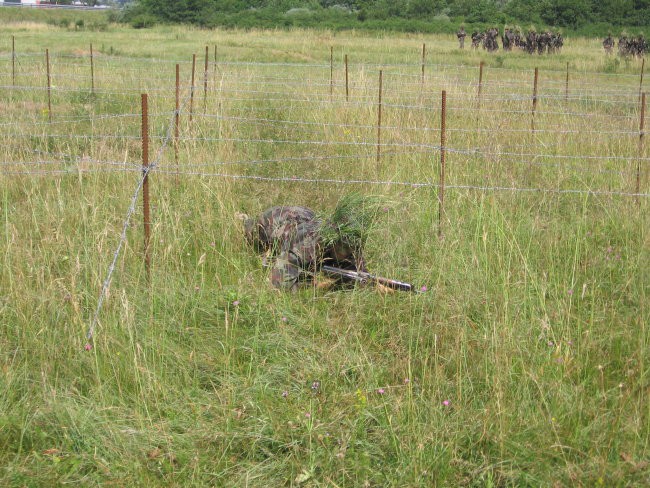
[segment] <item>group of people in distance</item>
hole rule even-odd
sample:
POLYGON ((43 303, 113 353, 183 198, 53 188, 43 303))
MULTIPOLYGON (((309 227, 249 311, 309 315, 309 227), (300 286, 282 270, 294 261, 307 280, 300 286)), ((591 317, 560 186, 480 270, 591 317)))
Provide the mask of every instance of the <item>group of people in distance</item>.
MULTIPOLYGON (((628 37, 624 34, 620 36, 618 43, 618 55, 623 56, 643 57, 645 53, 650 52, 650 43, 646 41, 643 35, 639 35, 636 37, 628 37)), ((610 34, 603 40, 603 47, 607 54, 613 53, 615 46, 615 42, 610 32, 610 34)))
MULTIPOLYGON (((548 31, 537 33, 534 29, 530 29, 526 35, 523 34, 520 28, 505 28, 503 34, 499 36, 499 31, 495 26, 483 32, 474 31, 471 36, 473 50, 481 46, 490 53, 499 50, 498 36, 500 38, 504 51, 510 51, 516 47, 530 54, 534 54, 555 53, 560 51, 564 42, 561 33, 548 31)), ((464 42, 467 35, 463 25, 456 34, 458 39, 460 48, 464 50, 464 42)))

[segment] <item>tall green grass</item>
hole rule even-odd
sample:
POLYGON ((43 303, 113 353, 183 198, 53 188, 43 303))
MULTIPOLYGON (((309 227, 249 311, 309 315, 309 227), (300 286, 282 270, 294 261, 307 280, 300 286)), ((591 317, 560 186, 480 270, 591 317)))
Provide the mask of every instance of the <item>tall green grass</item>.
MULTIPOLYGON (((602 73, 607 62, 596 41, 578 40, 556 57, 501 53, 502 58, 456 49, 454 39, 298 32, 230 32, 158 28, 143 35, 121 28, 89 35, 52 27, 21 32, 6 26, 3 31, 17 36, 20 86, 43 86, 44 69, 38 57, 48 43, 53 46, 53 125, 47 123, 45 90, 4 89, 0 96, 4 115, 2 157, 5 162, 52 160, 71 174, 52 176, 0 174, 0 484, 11 486, 93 485, 150 486, 641 486, 649 483, 649 256, 647 199, 587 193, 591 190, 634 191, 638 136, 607 133, 638 128, 638 64, 617 67, 618 77, 602 73), (294 295, 273 291, 259 259, 245 246, 235 212, 255 213, 273 204, 304 204, 326 213, 352 188, 385 201, 366 247, 370 270, 426 287, 426 293, 382 295, 371 289, 326 292, 307 288, 294 295), (139 209, 130 224, 90 351, 84 350, 85 338, 140 173, 97 172, 91 160, 139 163, 139 91, 150 92, 152 136, 165 137, 174 104, 174 63, 181 63, 185 99, 191 53, 218 46, 218 66, 211 64, 205 115, 200 68, 192 124, 182 115, 179 169, 184 172, 433 183, 433 187, 258 181, 183 174, 176 183, 174 153, 168 146, 151 175, 153 214, 153 268, 149 283, 142 262, 142 227, 139 209), (374 148, 378 68, 385 68, 384 143, 438 143, 440 90, 448 90, 450 148, 481 148, 481 154, 448 153, 448 184, 532 188, 550 191, 447 190, 442 240, 437 239, 437 153, 387 147, 378 168, 374 148), (543 93, 536 118, 537 127, 548 131, 529 134, 533 66, 540 65, 543 93), (321 156, 358 158, 221 166, 218 162, 321 156), (370 141, 369 146, 266 144, 258 140, 370 141), (353 59, 351 103, 346 104, 340 58, 345 51, 353 59), (89 95, 87 44, 97 45, 97 94, 89 95), (485 56, 487 68, 480 112, 475 99, 479 60, 485 56), (565 63, 571 66, 571 93, 589 94, 564 104, 565 63), (329 101, 329 44, 336 47, 335 88, 329 101), (431 45, 422 92, 419 59, 422 41, 431 45), (607 90, 625 92, 629 104, 603 102, 607 90), (228 65, 226 61, 289 62, 294 64, 228 65), (591 160, 585 155, 616 154, 629 159, 591 160), (537 157, 508 159, 506 152, 532 153, 537 157), (132 114, 122 118, 87 119, 102 114, 132 114), (548 113, 592 113, 589 118, 548 113), (554 193, 557 189, 582 191, 577 194, 554 193), (502 99, 519 92, 523 100, 502 99)), ((4 56, 1 84, 10 85, 10 59, 4 56)), ((42 169, 16 164, 2 169, 42 169)), ((643 193, 649 191, 644 162, 643 193)), ((154 155, 162 139, 152 139, 154 155)))

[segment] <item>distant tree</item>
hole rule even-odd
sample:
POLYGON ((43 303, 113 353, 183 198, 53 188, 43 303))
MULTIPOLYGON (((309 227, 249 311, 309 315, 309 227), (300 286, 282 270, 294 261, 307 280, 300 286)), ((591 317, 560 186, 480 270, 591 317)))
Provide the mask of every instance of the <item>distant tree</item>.
POLYGON ((541 18, 540 14, 544 4, 538 0, 511 0, 504 8, 505 13, 512 18, 524 23, 541 23, 541 18))
POLYGON ((407 12, 410 17, 426 17, 430 16, 434 13, 435 9, 435 4, 434 0, 411 0, 408 5, 408 9, 407 12))
POLYGON ((541 17, 547 24, 552 25, 575 28, 589 19, 590 11, 590 7, 587 0, 547 0, 542 2, 543 6, 541 10, 541 17))
POLYGON ((498 17, 498 10, 496 4, 490 0, 480 0, 479 2, 472 5, 466 17, 467 22, 479 22, 481 23, 496 22, 498 17))

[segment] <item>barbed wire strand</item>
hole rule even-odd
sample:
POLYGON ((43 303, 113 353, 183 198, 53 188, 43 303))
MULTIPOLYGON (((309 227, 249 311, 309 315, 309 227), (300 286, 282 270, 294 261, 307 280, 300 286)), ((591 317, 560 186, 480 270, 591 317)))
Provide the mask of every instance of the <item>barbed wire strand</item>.
MULTIPOLYGON (((142 175, 134 192, 123 224, 118 245, 115 251, 105 279, 103 282, 96 309, 86 335, 87 343, 86 348, 92 347, 95 329, 97 325, 102 307, 109 288, 119 255, 127 236, 127 232, 128 226, 135 209, 138 197, 147 176, 155 168, 162 156, 164 151, 172 136, 176 111, 170 121, 165 139, 152 163, 146 167, 142 167, 142 175)), ((182 108, 190 97, 189 96, 183 101, 182 108)))
MULTIPOLYGON (((273 177, 254 175, 236 175, 223 173, 193 172, 181 171, 178 174, 189 176, 212 177, 230 178, 236 180, 249 180, 273 182, 308 183, 349 184, 354 185, 361 184, 395 186, 408 186, 415 188, 438 187, 439 183, 421 182, 367 180, 365 179, 345 180, 341 179, 288 177, 273 177)), ((445 185, 445 189, 463 189, 485 191, 539 192, 544 193, 569 194, 582 194, 636 197, 650 198, 650 193, 639 193, 619 191, 586 189, 588 190, 568 189, 530 188, 495 186, 461 185, 445 185)), ((176 171, 159 170, 158 173, 167 174, 177 174, 176 171)))

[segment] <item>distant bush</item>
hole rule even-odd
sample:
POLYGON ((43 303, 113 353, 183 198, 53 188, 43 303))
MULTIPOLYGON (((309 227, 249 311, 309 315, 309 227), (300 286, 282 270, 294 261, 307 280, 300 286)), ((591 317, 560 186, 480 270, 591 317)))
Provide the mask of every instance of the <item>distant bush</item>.
POLYGON ((129 23, 132 27, 137 29, 150 28, 157 24, 157 18, 149 14, 139 14, 130 19, 129 23))

